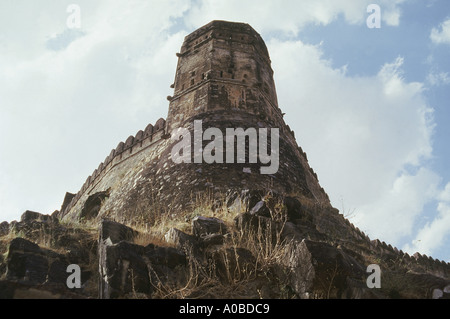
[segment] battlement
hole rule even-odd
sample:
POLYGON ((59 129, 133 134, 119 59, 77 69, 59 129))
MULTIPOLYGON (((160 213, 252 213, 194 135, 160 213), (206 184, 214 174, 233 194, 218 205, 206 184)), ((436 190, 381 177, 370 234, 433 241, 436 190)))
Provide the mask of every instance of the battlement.
POLYGON ((412 256, 385 242, 378 239, 371 240, 368 236, 357 227, 352 224, 348 219, 344 219, 347 226, 350 226, 350 235, 358 242, 362 243, 363 246, 370 250, 371 253, 375 253, 377 257, 395 262, 397 266, 401 267, 402 266, 418 272, 433 274, 432 275, 444 278, 450 276, 450 264, 442 260, 435 259, 426 255, 421 255, 420 253, 416 253, 412 256))
POLYGON ((137 132, 135 136, 129 136, 125 142, 120 142, 116 148, 112 150, 102 163, 100 163, 98 167, 86 180, 81 188, 68 204, 66 204, 61 212, 61 216, 65 216, 77 203, 84 193, 89 193, 89 190, 94 188, 102 179, 106 175, 116 166, 126 161, 131 157, 153 146, 157 142, 168 137, 165 132, 166 123, 165 119, 161 118, 154 125, 150 124, 146 127, 144 131, 141 130, 137 132))
POLYGON ((253 29, 249 24, 215 20, 200 28, 186 36, 180 52, 177 56, 183 56, 192 53, 197 53, 199 52, 194 52, 200 48, 200 47, 213 39, 216 39, 230 42, 232 41, 238 43, 245 44, 249 43, 253 45, 259 55, 265 58, 270 63, 269 53, 265 44, 260 34, 253 29))

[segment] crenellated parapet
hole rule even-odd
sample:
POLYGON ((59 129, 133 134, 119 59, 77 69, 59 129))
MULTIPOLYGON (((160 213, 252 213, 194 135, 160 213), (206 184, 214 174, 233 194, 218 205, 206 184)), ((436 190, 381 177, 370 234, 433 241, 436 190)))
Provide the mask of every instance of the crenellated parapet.
POLYGON ((390 260, 400 266, 405 266, 409 269, 419 272, 423 272, 435 275, 441 277, 446 277, 450 275, 450 263, 445 262, 417 252, 412 256, 385 242, 378 239, 371 240, 368 236, 357 227, 353 225, 350 221, 342 216, 344 223, 350 228, 348 233, 364 247, 377 256, 385 260, 390 260))
POLYGON ((112 169, 117 165, 125 161, 132 156, 146 149, 151 148, 155 141, 162 139, 167 138, 165 130, 166 126, 166 119, 160 118, 154 125, 150 124, 146 127, 144 131, 140 130, 133 136, 129 136, 124 142, 120 142, 115 149, 111 150, 110 154, 105 159, 86 180, 78 192, 68 204, 64 205, 64 210, 60 213, 63 218, 77 203, 81 197, 95 185, 112 169))

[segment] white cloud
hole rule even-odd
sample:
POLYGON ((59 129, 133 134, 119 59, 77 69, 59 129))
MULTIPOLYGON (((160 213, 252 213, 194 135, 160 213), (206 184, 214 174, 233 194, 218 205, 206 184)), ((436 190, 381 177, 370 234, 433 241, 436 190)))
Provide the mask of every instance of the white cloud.
POLYGON ((376 76, 356 77, 348 76, 343 68, 332 68, 330 62, 323 59, 320 46, 310 46, 299 41, 285 42, 271 40, 269 45, 275 73, 280 106, 286 114, 286 120, 296 133, 298 142, 308 154, 310 164, 318 174, 321 183, 329 195, 335 207, 341 208, 343 202, 347 210, 355 212, 354 222, 373 238, 380 238, 394 244, 412 233, 413 227, 425 204, 435 197, 440 178, 424 166, 424 160, 430 158, 432 151, 431 139, 433 132, 432 110, 428 107, 423 95, 423 84, 406 82, 402 75, 403 58, 399 58, 383 66, 376 76), (407 167, 413 167, 415 172, 408 172, 407 167))
POLYGON ((3 36, 0 40, 1 59, 0 90, 0 170, 3 174, 0 180, 0 220, 18 218, 23 211, 27 209, 50 213, 59 208, 65 191, 77 192, 87 177, 120 141, 167 114, 167 101, 165 97, 170 94, 177 60, 175 54, 179 49, 186 32, 168 32, 175 22, 189 7, 189 2, 181 0, 165 1, 96 1, 80 1, 82 36, 70 36, 55 47, 49 46, 49 41, 67 33, 65 22, 68 15, 65 4, 53 6, 52 2, 24 5, 20 1, 5 7, 5 2, 1 2, 0 21, 3 36))
MULTIPOLYGON (((296 1, 298 0, 284 0, 280 1, 262 0, 230 0, 226 1, 216 0, 208 0, 204 1, 199 1, 199 5, 192 8, 187 18, 187 22, 193 27, 198 27, 207 23, 212 20, 225 20, 246 22, 250 24, 261 33, 275 31, 281 31, 293 35, 297 35, 300 30, 308 24, 327 25, 334 21, 341 15, 349 24, 364 24, 368 16, 367 7, 374 1, 370 0, 326 0, 322 1, 310 0, 296 1)), ((397 0, 393 1, 381 0, 378 3, 382 9, 381 16, 383 21, 388 25, 395 26, 399 25, 401 12, 399 6, 405 0, 397 0)))
POLYGON ((386 2, 383 4, 382 13, 382 20, 389 26, 397 26, 400 24, 401 12, 400 8, 397 6, 401 3, 405 1, 391 1, 387 3, 386 2))
POLYGON ((435 73, 432 72, 428 74, 426 79, 427 83, 431 86, 435 86, 446 85, 450 84, 450 77, 448 73, 447 72, 443 72, 435 73))
POLYGON ((433 256, 433 254, 445 245, 446 240, 450 239, 450 204, 440 203, 438 207, 439 215, 432 222, 428 223, 422 228, 420 229, 412 243, 405 245, 404 250, 412 254, 418 251, 429 256, 433 256))
POLYGON ((438 199, 441 201, 446 202, 450 204, 450 183, 448 183, 445 188, 439 195, 438 199))
POLYGON ((398 245, 401 239, 408 238, 414 235, 414 227, 422 213, 425 205, 434 199, 439 185, 440 179, 435 173, 422 167, 416 174, 410 174, 404 173, 394 180, 393 184, 380 194, 380 197, 376 198, 361 207, 358 211, 356 218, 358 225, 366 230, 376 238, 380 238, 385 241, 398 245))
POLYGON ((450 44, 450 19, 449 19, 445 21, 437 28, 433 28, 430 35, 430 38, 433 43, 440 44, 450 44))

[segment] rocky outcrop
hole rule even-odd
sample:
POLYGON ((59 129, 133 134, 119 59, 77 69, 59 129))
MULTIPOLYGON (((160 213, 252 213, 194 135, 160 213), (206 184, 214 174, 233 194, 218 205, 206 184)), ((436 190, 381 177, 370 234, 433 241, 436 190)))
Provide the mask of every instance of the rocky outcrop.
POLYGON ((9 240, 6 246, 0 245, 4 259, 0 264, 1 277, 0 284, 4 289, 0 295, 4 298, 100 298, 104 299, 127 298, 232 298, 243 296, 247 298, 338 298, 342 299, 381 298, 427 298, 444 299, 449 298, 450 281, 448 275, 450 266, 418 254, 412 257, 378 240, 371 240, 342 217, 327 208, 309 207, 293 197, 284 197, 272 192, 262 196, 258 191, 244 191, 235 196, 231 194, 225 203, 212 205, 210 216, 195 216, 190 222, 190 231, 182 231, 172 226, 161 240, 137 245, 136 240, 147 233, 151 233, 152 229, 138 230, 109 219, 101 219, 96 227, 90 230, 61 224, 56 217, 28 211, 22 215, 21 221, 1 224, 9 232, 0 238, 11 238, 15 234, 20 236, 9 240), (367 285, 367 265, 377 263, 382 271, 382 289, 370 289, 367 285), (73 264, 81 266, 81 289, 67 288, 68 266, 73 264), (219 212, 217 206, 239 212, 227 221, 212 216, 219 212), (264 206, 268 214, 256 214, 264 206), (221 286, 221 293, 215 291, 221 286))
POLYGON ((5 222, 0 223, 0 237, 3 236, 4 236, 9 233, 9 223, 5 221, 5 222))
POLYGON ((145 247, 138 245, 132 243, 133 237, 138 233, 126 226, 112 221, 104 220, 100 224, 99 251, 99 267, 100 277, 99 298, 104 299, 117 298, 126 296, 137 297, 142 294, 146 296, 150 295, 162 285, 166 285, 168 281, 172 280, 180 277, 178 273, 183 272, 183 268, 186 264, 186 258, 184 253, 173 248, 165 247, 156 247, 152 244, 145 247))
MULTIPOLYGON (((76 293, 70 290, 67 286, 67 279, 69 275, 67 271, 69 265, 73 262, 70 257, 70 254, 62 254, 49 249, 42 248, 38 245, 32 242, 22 238, 15 238, 9 243, 6 265, 5 281, 0 282, 0 286, 4 286, 6 291, 2 292, 7 299, 9 295, 16 298, 39 298, 37 291, 42 291, 49 298, 87 298, 87 292, 82 289, 76 293)), ((92 277, 92 273, 85 269, 81 274, 81 284, 85 287, 88 282, 92 277)))
POLYGON ((222 220, 215 218, 208 218, 200 216, 196 216, 192 221, 192 225, 193 235, 198 237, 203 238, 209 235, 215 234, 219 234, 224 235, 227 233, 227 228, 225 224, 222 220))
MULTIPOLYGON (((4 267, 0 267, 4 272, 0 276, 0 286, 5 287, 1 295, 5 298, 88 298, 92 292, 92 286, 96 276, 90 268, 95 255, 96 241, 91 239, 89 233, 80 229, 72 229, 60 224, 58 219, 53 215, 45 215, 35 212, 27 211, 22 214, 20 222, 14 221, 9 224, 8 233, 3 233, 3 236, 13 237, 5 247, 6 253, 3 262, 4 267), (70 264, 78 264, 81 268, 80 280, 83 287, 76 291, 69 289, 66 282, 69 275, 67 269, 70 264)), ((6 229, 7 223, 2 223, 6 229)))
POLYGON ((285 252, 283 259, 283 264, 288 267, 289 271, 288 279, 293 289, 300 297, 305 298, 317 297, 329 299, 330 298, 372 298, 377 296, 360 280, 365 276, 366 267, 362 265, 354 258, 343 251, 325 243, 303 240, 300 242, 291 242, 285 252))

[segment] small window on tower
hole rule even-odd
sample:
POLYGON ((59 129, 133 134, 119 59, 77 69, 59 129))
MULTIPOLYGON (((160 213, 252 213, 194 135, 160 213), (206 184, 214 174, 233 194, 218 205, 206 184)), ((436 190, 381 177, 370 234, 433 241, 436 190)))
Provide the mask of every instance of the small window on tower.
POLYGON ((191 79, 191 86, 195 84, 195 83, 194 79, 191 79))
POLYGON ((202 73, 202 80, 205 80, 205 73, 202 73))
POLYGON ((191 76, 195 76, 196 74, 196 72, 194 70, 192 73, 191 71, 191 76))
POLYGON ((223 71, 220 71, 220 76, 222 79, 223 75, 223 71))

